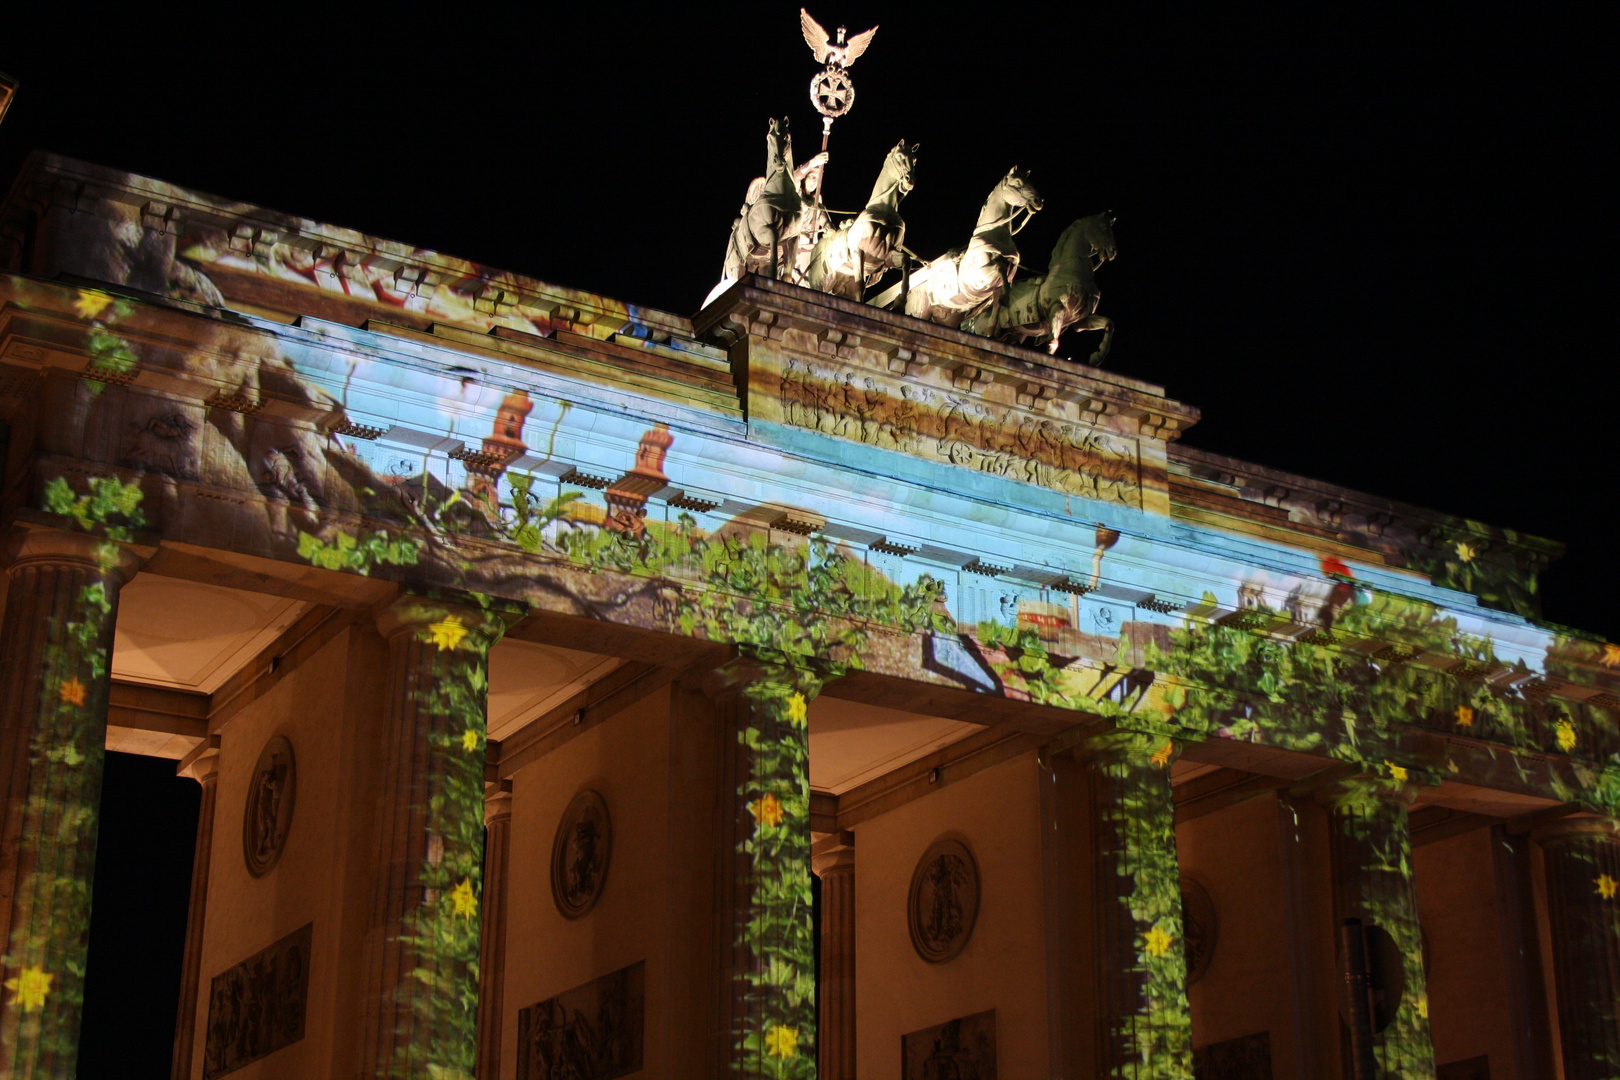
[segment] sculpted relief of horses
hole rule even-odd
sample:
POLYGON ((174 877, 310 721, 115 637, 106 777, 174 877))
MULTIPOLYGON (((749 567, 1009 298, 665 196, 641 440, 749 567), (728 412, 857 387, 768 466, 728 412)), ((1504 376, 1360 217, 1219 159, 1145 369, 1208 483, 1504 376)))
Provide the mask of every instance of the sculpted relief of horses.
POLYGON ((906 226, 898 211, 899 202, 914 188, 913 173, 919 145, 908 146, 903 139, 888 154, 866 207, 852 220, 824 234, 811 253, 803 282, 814 289, 856 301, 863 299, 865 290, 889 269, 899 266, 906 226))
POLYGON ((1056 356, 1062 334, 1068 329, 1103 331, 1103 339, 1088 360, 1093 365, 1102 364, 1110 350, 1113 333, 1113 321, 1096 313, 1100 295, 1094 275, 1103 263, 1115 259, 1117 252, 1113 229, 1115 219, 1111 211, 1076 220, 1058 237, 1046 275, 1027 275, 1009 287, 996 310, 962 321, 961 329, 1017 344, 1047 342, 1048 351, 1056 356))
POLYGON ((996 184, 983 207, 968 246, 935 259, 912 276, 906 302, 906 314, 951 327, 959 327, 965 320, 994 310, 1007 286, 1015 279, 1020 259, 1014 236, 1044 203, 1024 172, 1015 167, 996 184))

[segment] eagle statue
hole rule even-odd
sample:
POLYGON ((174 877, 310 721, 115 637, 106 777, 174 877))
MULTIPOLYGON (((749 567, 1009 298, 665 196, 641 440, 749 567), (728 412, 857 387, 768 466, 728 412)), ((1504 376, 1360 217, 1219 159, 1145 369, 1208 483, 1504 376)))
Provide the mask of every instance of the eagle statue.
POLYGON ((846 29, 840 25, 837 31, 837 41, 833 42, 824 28, 811 17, 805 9, 801 7, 801 25, 804 37, 818 62, 839 68, 847 68, 867 50, 876 32, 877 26, 846 40, 846 29))

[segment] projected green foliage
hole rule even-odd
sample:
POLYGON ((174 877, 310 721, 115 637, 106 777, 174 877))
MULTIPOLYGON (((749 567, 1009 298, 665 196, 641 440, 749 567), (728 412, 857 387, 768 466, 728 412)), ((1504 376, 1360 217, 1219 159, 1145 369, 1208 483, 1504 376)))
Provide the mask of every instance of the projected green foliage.
POLYGON ((1167 773, 1177 748, 1162 736, 1118 731, 1086 740, 1078 751, 1087 761, 1098 845, 1098 874, 1114 876, 1112 884, 1100 876, 1095 891, 1099 947, 1108 951, 1100 978, 1109 981, 1123 977, 1128 988, 1122 1000, 1107 992, 1099 1000, 1117 1002, 1110 1012, 1109 1046, 1104 1050, 1112 1079, 1129 1080, 1192 1080, 1190 1009, 1185 987, 1186 968, 1173 802, 1167 773))
POLYGON ((13 929, 3 958, 5 998, 0 1013, 0 1071, 20 1077, 72 1075, 77 1053, 106 732, 107 680, 121 542, 144 526, 141 489, 110 477, 91 478, 83 495, 58 477, 45 489, 45 509, 102 538, 93 547, 98 569, 79 587, 68 616, 53 613, 45 630, 38 700, 33 703, 26 796, 20 807, 22 828, 16 860, 18 878, 13 904, 13 929))
POLYGON ((392 1070, 384 1075, 401 1079, 470 1080, 475 1066, 483 844, 484 773, 487 707, 487 652, 492 639, 485 619, 423 600, 409 614, 423 657, 413 680, 415 735, 424 741, 428 759, 411 794, 420 804, 411 808, 413 820, 422 821, 424 857, 411 884, 399 940, 410 963, 409 977, 396 988, 398 1025, 392 1070))
POLYGON ((744 689, 749 715, 738 735, 742 777, 738 791, 739 883, 743 910, 737 915, 735 946, 742 958, 740 1000, 733 1032, 732 1071, 743 1076, 813 1080, 815 1073, 816 996, 811 898, 808 762, 808 699, 820 688, 818 679, 785 666, 764 666, 753 672, 744 689))
POLYGON ((1408 796, 1402 776, 1391 780, 1375 777, 1350 778, 1327 789, 1327 803, 1334 831, 1337 866, 1356 868, 1336 884, 1339 917, 1355 917, 1388 933, 1401 960, 1404 989, 1392 1020, 1374 1039, 1374 1053, 1383 1071, 1402 1080, 1433 1080, 1435 1064, 1429 1026, 1429 1007, 1406 812, 1408 796))
MULTIPOLYGON (((739 732, 738 849, 744 910, 737 919, 735 947, 742 953, 739 1024, 731 1034, 733 1071, 742 1076, 810 1080, 815 1074, 815 995, 810 883, 807 701, 840 665, 857 665, 873 632, 955 630, 942 605, 943 585, 928 576, 902 586, 824 542, 775 543, 760 529, 719 535, 704 533, 687 514, 670 524, 654 522, 641 534, 593 526, 546 531, 567 517, 579 494, 572 491, 542 505, 527 477, 514 480, 511 513, 499 520, 503 534, 528 553, 562 556, 572 565, 668 583, 668 622, 681 633, 734 644, 757 663, 743 693, 749 705, 748 721, 739 732)), ((451 823, 441 863, 422 868, 423 884, 436 899, 413 912, 408 939, 423 960, 409 994, 420 1032, 432 1016, 468 1037, 427 1044, 400 1044, 400 1060, 431 1061, 445 1078, 461 1078, 472 1064, 452 1047, 468 1046, 476 1013, 477 921, 464 915, 479 890, 475 840, 482 830, 482 774, 445 765, 445 789, 434 796, 433 816, 451 823)), ((451 650, 450 668, 435 685, 418 688, 422 711, 461 718, 430 738, 436 755, 483 757, 483 656, 461 655, 467 644, 448 631, 436 643, 451 650)), ((310 561, 363 572, 381 564, 408 562, 406 541, 379 535, 361 541, 338 533, 322 541, 308 536, 300 549, 310 561)))

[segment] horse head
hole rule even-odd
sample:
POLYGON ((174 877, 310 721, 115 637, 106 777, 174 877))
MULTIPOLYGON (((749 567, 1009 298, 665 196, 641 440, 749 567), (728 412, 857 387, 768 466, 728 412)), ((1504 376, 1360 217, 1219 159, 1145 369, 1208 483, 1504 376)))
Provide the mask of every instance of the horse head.
POLYGON ((1010 207, 1025 208, 1031 213, 1041 210, 1045 202, 1031 183, 1027 172, 1014 166, 998 184, 992 197, 998 197, 1010 207))
POLYGON ((1097 266, 1117 258, 1117 247, 1113 230, 1116 219, 1112 211, 1108 211, 1081 219, 1079 223, 1085 240, 1090 246, 1097 266))
POLYGON ((792 151, 788 117, 784 117, 779 120, 773 118, 769 120, 767 138, 767 165, 766 172, 768 177, 784 167, 791 168, 792 151))
POLYGON ((914 172, 917 154, 920 149, 920 143, 908 146, 903 139, 891 150, 886 157, 879 184, 886 187, 885 181, 896 188, 900 197, 909 194, 914 188, 914 172))

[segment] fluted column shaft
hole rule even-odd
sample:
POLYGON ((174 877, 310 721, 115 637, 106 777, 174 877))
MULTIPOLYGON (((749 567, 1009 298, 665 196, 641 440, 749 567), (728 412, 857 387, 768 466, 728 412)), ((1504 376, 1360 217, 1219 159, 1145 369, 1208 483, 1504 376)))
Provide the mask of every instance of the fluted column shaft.
POLYGON ((854 1080, 856 1073, 855 851, 850 833, 813 855, 813 869, 821 883, 821 913, 822 929, 818 1044, 820 1054, 818 1080, 854 1080))
POLYGON ((1095 1075, 1116 1080, 1177 1080, 1191 1075, 1191 1023, 1187 991, 1173 798, 1169 772, 1178 747, 1163 737, 1117 731, 1087 739, 1074 752, 1085 769, 1091 827, 1091 919, 1093 1000, 1095 1008, 1095 1075))
POLYGON ((171 1080, 192 1080, 198 1003, 201 977, 201 957, 205 928, 218 774, 218 748, 205 744, 205 750, 186 765, 181 774, 190 776, 200 782, 201 794, 180 988, 180 994, 171 1067, 171 1080))
POLYGON ((479 974, 478 1047, 477 1080, 499 1080, 502 1042, 504 963, 506 948, 507 890, 512 804, 510 781, 502 781, 487 793, 485 805, 485 845, 479 974))
POLYGON ((721 1014, 728 1036, 721 1074, 740 1080, 815 1080, 816 1034, 814 947, 812 916, 808 766, 808 701, 820 689, 821 681, 808 673, 784 666, 742 660, 718 671, 711 686, 731 727, 725 780, 731 804, 727 815, 730 858, 721 893, 728 919, 721 943, 721 1014))
POLYGON ((4 784, 4 847, 0 854, 0 906, 7 936, 0 1015, 0 1075, 17 1079, 71 1077, 76 1069, 106 735, 110 658, 119 589, 135 569, 135 561, 116 544, 84 535, 41 530, 15 537, 4 623, 0 631, 0 784, 4 784))
POLYGON ((482 868, 487 679, 487 653, 504 628, 500 620, 481 610, 408 595, 389 607, 378 623, 390 646, 389 697, 386 706, 386 743, 376 861, 377 883, 367 944, 366 1011, 360 1075, 368 1080, 430 1080, 474 1073, 477 1051, 479 916, 482 868))
POLYGON ((1605 818, 1577 818, 1560 822, 1535 834, 1543 852, 1559 1024, 1566 1080, 1609 1080, 1620 1075, 1620 822, 1605 818))
MULTIPOLYGON (((1330 815, 1331 827, 1335 926, 1350 918, 1359 919, 1365 928, 1376 926, 1389 935, 1399 956, 1404 990, 1398 1004, 1385 1002, 1385 1008, 1393 1007, 1393 1017, 1383 1031, 1373 1033, 1372 1046, 1379 1080, 1432 1080, 1436 1069, 1431 1038, 1421 936, 1412 867, 1408 813, 1414 791, 1408 784, 1362 775, 1327 785, 1316 794, 1330 815)), ((1369 935, 1369 962, 1377 961, 1373 938, 1369 935)))

